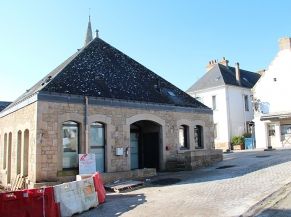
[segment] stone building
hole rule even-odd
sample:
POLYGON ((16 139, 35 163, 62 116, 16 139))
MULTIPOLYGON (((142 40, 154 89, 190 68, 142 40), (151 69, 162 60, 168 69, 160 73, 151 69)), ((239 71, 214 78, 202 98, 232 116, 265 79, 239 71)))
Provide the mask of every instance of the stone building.
POLYGON ((26 177, 26 181, 30 187, 50 182, 59 182, 73 179, 78 172, 78 153, 96 153, 97 170, 103 172, 105 176, 109 174, 120 174, 124 172, 131 174, 144 168, 154 168, 159 171, 170 169, 183 165, 183 169, 190 169, 222 159, 222 154, 220 150, 214 150, 212 110, 207 107, 148 69, 110 45, 97 36, 93 40, 90 20, 84 46, 12 103, 0 113, 0 180, 5 185, 12 183, 18 173, 26 177))

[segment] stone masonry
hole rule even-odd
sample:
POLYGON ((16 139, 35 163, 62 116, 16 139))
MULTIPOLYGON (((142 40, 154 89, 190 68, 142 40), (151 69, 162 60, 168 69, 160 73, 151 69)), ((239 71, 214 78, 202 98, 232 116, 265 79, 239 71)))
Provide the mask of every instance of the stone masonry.
MULTIPOLYGON (((165 110, 118 107, 105 106, 103 105, 89 104, 87 112, 87 125, 97 121, 105 124, 106 128, 106 159, 105 166, 106 172, 122 172, 130 170, 130 157, 125 155, 121 156, 115 156, 115 148, 120 147, 127 148, 130 144, 130 125, 141 120, 147 120, 152 121, 158 124, 162 127, 162 140, 160 150, 160 168, 165 171, 167 162, 173 160, 185 159, 192 168, 199 166, 206 165, 212 162, 222 159, 221 151, 213 149, 213 132, 212 113, 169 111, 165 110), (190 147, 186 150, 179 150, 178 132, 179 126, 183 124, 189 126, 190 147), (194 143, 194 125, 199 125, 203 126, 204 142, 204 149, 195 150, 194 143)), ((85 107, 83 103, 61 102, 51 102, 40 100, 0 118, 0 142, 1 148, 0 153, 0 161, 1 167, 0 180, 4 185, 8 183, 7 177, 7 167, 3 169, 4 151, 4 136, 12 132, 11 173, 11 177, 10 184, 14 180, 18 172, 17 169, 19 162, 17 158, 18 131, 22 131, 22 137, 25 130, 29 131, 28 183, 31 188, 37 183, 50 182, 58 182, 66 180, 66 175, 62 174, 62 137, 61 132, 62 124, 66 121, 74 121, 79 124, 80 136, 80 153, 86 153, 85 114, 85 107)), ((68 180, 72 179, 74 174, 68 174, 71 175, 68 180)), ((9 142, 7 138, 7 147, 9 142)))
MULTIPOLYGON (((171 112, 169 111, 146 110, 138 109, 109 107, 107 106, 89 105, 88 112, 88 125, 94 122, 101 122, 106 124, 106 135, 107 139, 106 154, 106 172, 120 172, 130 170, 129 162, 130 158, 126 156, 115 156, 115 148, 119 147, 128 148, 130 141, 129 137, 130 131, 130 124, 140 120, 148 120, 153 121, 159 124, 163 127, 163 131, 162 136, 163 140, 161 149, 162 151, 162 163, 161 168, 165 169, 167 160, 172 159, 176 159, 179 155, 183 155, 187 152, 191 151, 195 151, 194 144, 194 139, 190 140, 190 150, 178 150, 178 125, 185 124, 189 125, 190 138, 193 138, 193 126, 197 124, 204 126, 204 136, 205 150, 198 150, 203 155, 210 154, 213 146, 213 127, 211 114, 171 112)), ((62 170, 62 166, 61 145, 61 129, 62 123, 69 120, 78 122, 80 126, 80 132, 84 132, 80 134, 81 147, 81 152, 85 153, 84 114, 85 109, 83 104, 78 104, 43 102, 38 102, 38 127, 37 134, 43 137, 39 139, 40 143, 37 149, 37 176, 39 181, 55 180, 57 172, 62 170)), ((208 163, 212 161, 209 159, 208 163)))
POLYGON ((13 112, 7 115, 0 118, 0 181, 5 185, 10 182, 7 178, 8 170, 7 168, 9 164, 8 162, 10 159, 11 167, 11 180, 13 181, 17 174, 17 167, 20 167, 19 171, 22 175, 24 171, 23 165, 25 164, 23 160, 26 157, 28 158, 28 179, 34 182, 37 180, 36 174, 36 148, 37 140, 36 142, 37 134, 36 136, 37 110, 37 103, 35 102, 19 110, 13 112), (25 152, 23 148, 24 146, 24 131, 28 132, 28 156, 25 156, 25 152), (9 144, 9 133, 11 136, 11 159, 8 157, 6 157, 6 168, 4 168, 4 157, 7 153, 9 144), (6 151, 4 147, 5 143, 5 136, 6 138, 6 151), (19 152, 20 156, 16 154, 19 152))

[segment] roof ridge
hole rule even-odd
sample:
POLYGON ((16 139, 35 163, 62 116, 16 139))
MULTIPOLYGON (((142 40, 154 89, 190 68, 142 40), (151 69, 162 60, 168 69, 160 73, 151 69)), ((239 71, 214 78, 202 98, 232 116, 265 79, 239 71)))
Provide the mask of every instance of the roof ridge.
MULTIPOLYGON (((232 71, 230 69, 222 64, 218 63, 217 66, 218 64, 219 71, 221 76, 223 80, 224 85, 227 85, 224 77, 221 70, 221 66, 225 67, 227 70, 227 71, 231 72, 232 71)), ((231 74, 233 73, 229 73, 231 74)))

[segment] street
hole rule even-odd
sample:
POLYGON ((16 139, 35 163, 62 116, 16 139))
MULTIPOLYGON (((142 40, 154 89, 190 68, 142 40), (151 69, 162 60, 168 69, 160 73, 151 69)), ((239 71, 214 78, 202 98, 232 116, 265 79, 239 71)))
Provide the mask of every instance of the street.
POLYGON ((291 150, 285 149, 286 150, 264 151, 246 151, 224 154, 224 160, 216 165, 191 171, 171 173, 161 173, 156 177, 145 183, 146 187, 125 193, 112 193, 108 194, 106 202, 96 208, 83 213, 77 216, 83 217, 98 216, 106 217, 113 216, 139 217, 146 216, 172 217, 177 216, 195 216, 200 217, 219 216, 223 217, 232 216, 239 216, 244 214, 252 207, 262 200, 283 187, 291 181, 291 150))

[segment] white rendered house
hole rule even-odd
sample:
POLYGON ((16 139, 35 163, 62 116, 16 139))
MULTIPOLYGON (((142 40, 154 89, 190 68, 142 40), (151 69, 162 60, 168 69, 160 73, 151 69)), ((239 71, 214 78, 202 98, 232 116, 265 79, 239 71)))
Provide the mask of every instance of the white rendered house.
POLYGON ((255 126, 257 148, 284 147, 291 147, 291 102, 290 98, 291 94, 290 88, 291 74, 291 38, 281 38, 279 41, 279 45, 280 49, 276 56, 267 69, 262 75, 260 79, 254 87, 253 90, 255 106, 255 120, 254 118, 255 126))
POLYGON ((260 76, 260 74, 240 69, 237 62, 235 67, 228 66, 228 60, 224 59, 220 62, 214 61, 210 61, 207 67, 207 72, 194 84, 187 91, 191 96, 199 100, 207 106, 213 109, 213 116, 215 144, 215 148, 225 150, 230 148, 231 138, 234 136, 240 136, 246 133, 250 133, 249 123, 253 118, 253 110, 251 100, 252 94, 251 89, 258 80, 260 76))

